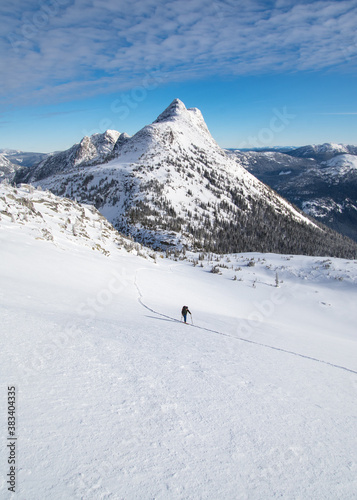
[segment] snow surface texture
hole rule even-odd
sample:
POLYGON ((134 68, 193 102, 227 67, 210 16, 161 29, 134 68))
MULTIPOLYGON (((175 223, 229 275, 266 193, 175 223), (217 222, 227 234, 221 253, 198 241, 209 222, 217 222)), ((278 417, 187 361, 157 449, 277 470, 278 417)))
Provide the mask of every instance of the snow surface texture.
POLYGON ((0 352, 2 447, 6 450, 6 387, 16 385, 17 458, 16 495, 7 491, 7 453, 2 453, 0 499, 191 499, 356 499, 357 486, 357 379, 356 306, 357 261, 267 254, 209 255, 188 254, 184 260, 146 259, 118 247, 114 236, 102 237, 97 212, 64 199, 61 207, 72 222, 84 211, 83 223, 95 241, 101 241, 110 253, 93 250, 81 229, 73 239, 73 231, 63 228, 61 211, 52 208, 61 201, 49 193, 1 186, 0 252, 2 348, 0 352), (193 325, 180 322, 180 310, 185 303, 191 309, 193 325), (53 239, 42 237, 42 216, 53 239), (36 213, 23 216, 31 202, 36 213))
POLYGON ((14 188, 5 184, 0 184, 0 217, 6 221, 9 220, 31 235, 36 239, 52 241, 58 247, 64 249, 69 247, 78 246, 78 238, 80 238, 81 244, 107 255, 113 250, 117 250, 124 241, 119 234, 110 224, 94 207, 87 205, 81 205, 71 200, 58 197, 49 192, 44 192, 29 185, 24 185, 20 188, 14 188))

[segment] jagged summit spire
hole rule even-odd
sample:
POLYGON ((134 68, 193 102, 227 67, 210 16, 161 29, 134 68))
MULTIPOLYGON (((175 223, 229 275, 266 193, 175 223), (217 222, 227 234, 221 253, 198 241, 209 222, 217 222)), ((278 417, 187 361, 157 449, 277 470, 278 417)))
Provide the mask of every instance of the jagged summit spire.
POLYGON ((169 120, 184 113, 187 110, 184 104, 181 100, 176 98, 171 103, 159 116, 155 121, 154 123, 157 123, 169 120))
POLYGON ((189 127, 192 134, 192 129, 194 129, 204 136, 205 140, 209 139, 210 142, 214 141, 208 129, 200 110, 196 108, 186 108, 185 104, 180 99, 176 98, 171 103, 158 117, 152 124, 158 124, 168 122, 176 122, 189 127))

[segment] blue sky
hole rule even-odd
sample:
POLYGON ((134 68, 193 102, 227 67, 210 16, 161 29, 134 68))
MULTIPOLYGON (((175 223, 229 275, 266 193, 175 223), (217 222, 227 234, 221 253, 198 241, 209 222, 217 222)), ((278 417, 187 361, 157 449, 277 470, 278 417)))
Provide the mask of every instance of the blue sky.
POLYGON ((86 135, 104 131, 109 128, 133 134, 143 126, 152 122, 177 96, 189 107, 199 107, 212 134, 222 147, 247 147, 335 142, 357 144, 357 1, 308 1, 174 0, 42 0, 17 0, 14 4, 8 3, 1 8, 0 68, 1 72, 0 101, 0 148, 47 152, 66 149, 86 135))

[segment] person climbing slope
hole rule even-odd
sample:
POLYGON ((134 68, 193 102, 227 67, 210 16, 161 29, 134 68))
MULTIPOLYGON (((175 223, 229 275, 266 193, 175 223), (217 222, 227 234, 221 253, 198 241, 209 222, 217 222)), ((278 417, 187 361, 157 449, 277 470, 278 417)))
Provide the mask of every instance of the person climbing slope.
POLYGON ((188 313, 192 316, 190 311, 189 310, 187 306, 183 306, 182 309, 181 314, 183 317, 185 324, 186 322, 187 316, 187 312, 188 313))

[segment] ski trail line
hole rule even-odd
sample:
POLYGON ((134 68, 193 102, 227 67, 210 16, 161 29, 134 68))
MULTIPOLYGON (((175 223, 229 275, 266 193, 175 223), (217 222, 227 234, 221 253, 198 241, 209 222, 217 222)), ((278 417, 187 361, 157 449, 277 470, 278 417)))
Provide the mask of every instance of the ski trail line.
MULTIPOLYGON (((204 327, 199 326, 192 324, 190 326, 197 329, 217 334, 234 339, 240 341, 252 344, 289 354, 306 359, 328 365, 334 368, 340 369, 357 375, 357 371, 326 361, 306 355, 285 349, 276 347, 247 339, 240 337, 236 337, 226 333, 204 327)), ((181 321, 177 319, 154 310, 148 306, 144 303, 142 294, 140 289, 137 283, 137 272, 134 280, 134 284, 139 294, 138 301, 142 306, 151 312, 155 314, 169 319, 174 322, 181 323, 181 321)))

